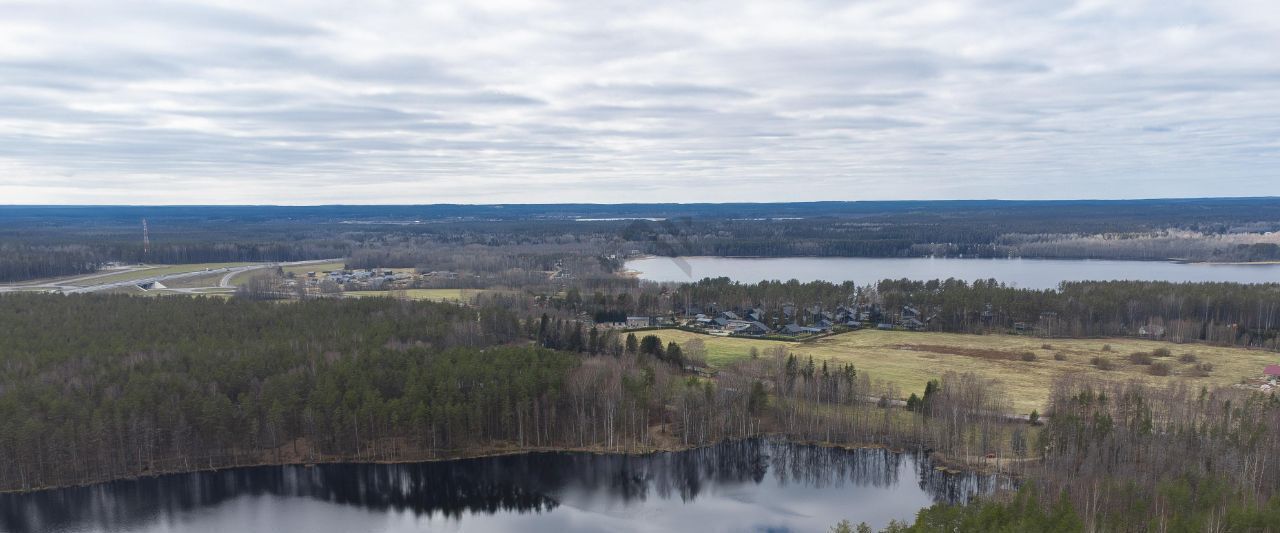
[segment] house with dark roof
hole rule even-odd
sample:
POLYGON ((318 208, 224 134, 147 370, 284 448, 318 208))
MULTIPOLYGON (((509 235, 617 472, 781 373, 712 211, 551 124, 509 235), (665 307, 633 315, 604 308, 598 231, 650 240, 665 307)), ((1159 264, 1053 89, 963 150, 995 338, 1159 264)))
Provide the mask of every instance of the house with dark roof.
POLYGON ((818 327, 805 327, 792 323, 783 327, 782 332, 789 335, 814 334, 818 334, 827 331, 818 327))
POLYGON ((741 330, 736 331, 739 333, 743 333, 751 335, 765 335, 770 333, 771 331, 769 327, 762 323, 757 321, 748 321, 747 326, 741 330))

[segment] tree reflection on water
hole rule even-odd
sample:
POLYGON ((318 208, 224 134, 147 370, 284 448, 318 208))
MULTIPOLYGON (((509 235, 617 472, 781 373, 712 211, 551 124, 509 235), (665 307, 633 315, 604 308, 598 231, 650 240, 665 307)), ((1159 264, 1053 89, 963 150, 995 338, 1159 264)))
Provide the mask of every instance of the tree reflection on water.
POLYGON ((129 530, 146 523, 211 507, 245 496, 268 496, 309 499, 373 511, 392 511, 459 519, 466 515, 505 513, 549 513, 568 500, 589 499, 623 507, 654 498, 692 504, 708 491, 772 482, 781 488, 824 489, 849 485, 889 489, 899 487, 901 472, 916 472, 919 486, 933 501, 964 502, 970 495, 989 493, 1002 478, 969 474, 950 474, 934 469, 924 454, 896 453, 880 449, 843 449, 793 444, 773 439, 749 439, 686 451, 631 456, 581 453, 533 453, 462 460, 406 464, 329 464, 312 467, 292 466, 260 467, 164 476, 24 494, 0 495, 0 529, 17 532, 74 529, 129 530))

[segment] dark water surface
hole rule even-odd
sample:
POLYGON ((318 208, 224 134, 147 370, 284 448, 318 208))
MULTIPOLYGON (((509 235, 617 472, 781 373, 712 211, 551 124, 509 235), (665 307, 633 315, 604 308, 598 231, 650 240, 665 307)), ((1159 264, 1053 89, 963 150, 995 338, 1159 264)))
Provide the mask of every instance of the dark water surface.
POLYGON ((735 281, 753 283, 765 280, 790 280, 871 283, 884 279, 907 279, 922 280, 955 278, 968 281, 993 278, 1006 284, 1029 289, 1055 289, 1061 281, 1099 281, 1122 280, 1147 281, 1268 283, 1280 282, 1280 264, 1196 264, 1150 261, 1024 259, 900 258, 796 257, 776 258, 686 257, 680 258, 650 257, 626 261, 626 268, 639 272, 642 279, 664 282, 688 282, 710 277, 727 277, 735 281))
POLYGON ((0 530, 12 532, 44 531, 197 532, 312 532, 321 533, 436 531, 498 532, 675 531, 824 531, 843 518, 883 527, 890 519, 910 519, 920 508, 938 502, 962 502, 971 494, 990 492, 1000 477, 942 473, 920 456, 873 449, 843 450, 750 439, 686 452, 631 456, 572 453, 538 453, 479 459, 397 465, 338 465, 262 467, 156 477, 20 495, 0 495, 0 530))

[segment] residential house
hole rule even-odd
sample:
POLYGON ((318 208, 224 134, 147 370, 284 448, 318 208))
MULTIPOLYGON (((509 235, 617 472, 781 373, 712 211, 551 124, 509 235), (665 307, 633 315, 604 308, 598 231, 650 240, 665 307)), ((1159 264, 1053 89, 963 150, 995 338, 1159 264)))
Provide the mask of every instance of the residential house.
POLYGON ((626 319, 626 327, 631 328, 635 328, 648 327, 652 325, 652 319, 648 316, 628 316, 626 319))
POLYGON ((824 333, 826 330, 819 327, 805 327, 792 323, 783 327, 782 332, 789 335, 814 334, 824 333))
POLYGON ((746 324, 741 327, 734 330, 734 334, 749 335, 766 335, 771 332, 770 328, 761 322, 755 321, 742 321, 746 324))

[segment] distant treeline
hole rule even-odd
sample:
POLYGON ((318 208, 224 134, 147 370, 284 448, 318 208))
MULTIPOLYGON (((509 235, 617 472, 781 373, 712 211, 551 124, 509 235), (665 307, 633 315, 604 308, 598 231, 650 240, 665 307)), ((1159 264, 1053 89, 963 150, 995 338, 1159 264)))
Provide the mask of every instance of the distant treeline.
MULTIPOLYGON (((660 255, 916 257, 920 256, 1109 258, 1232 261, 1280 260, 1280 199, 1270 198, 1175 200, 1032 202, 969 201, 949 202, 823 202, 780 204, 671 204, 480 206, 342 206, 286 207, 256 206, 128 207, 0 206, 0 281, 82 273, 108 262, 182 263, 314 259, 348 256, 353 267, 408 267, 484 274, 506 285, 539 283, 560 262, 573 262, 573 274, 581 277, 616 271, 619 257, 634 251, 660 255), (142 219, 149 221, 151 250, 143 253, 142 219)), ((460 277, 438 283, 458 287, 475 287, 475 278, 460 277)))
POLYGON ((646 253, 665 256, 747 256, 770 257, 812 256, 854 257, 910 257, 933 256, 999 258, 1003 257, 1154 260, 1178 259, 1200 261, 1235 262, 1280 260, 1280 236, 1272 233, 1280 222, 1235 226, 1228 224, 1184 224, 1152 228, 1150 224, 1125 224, 1118 220, 1107 220, 1111 225, 1072 219, 1023 218, 1010 214, 997 220, 966 219, 946 219, 924 216, 893 220, 850 220, 835 218, 808 218, 801 220, 744 221, 739 220, 691 221, 683 225, 636 222, 637 233, 653 235, 651 239, 636 243, 646 253))
POLYGON ((1058 290, 1039 291, 1007 287, 993 280, 966 283, 958 280, 935 281, 885 280, 876 285, 875 295, 887 309, 894 310, 908 304, 919 307, 931 319, 926 326, 933 330, 973 333, 994 330, 1012 330, 1023 324, 1025 332, 1047 336, 1077 337, 1136 336, 1146 329, 1147 335, 1176 342, 1205 342, 1213 344, 1280 349, 1280 284, 1188 283, 1124 281, 1063 283, 1058 290))
POLYGON ((92 273, 108 263, 117 262, 127 264, 145 263, 160 264, 178 264, 230 262, 289 261, 342 257, 348 250, 345 246, 314 242, 303 244, 280 243, 260 244, 218 243, 173 244, 154 245, 146 252, 141 245, 113 244, 57 245, 52 246, 0 244, 0 282, 4 282, 92 273))

